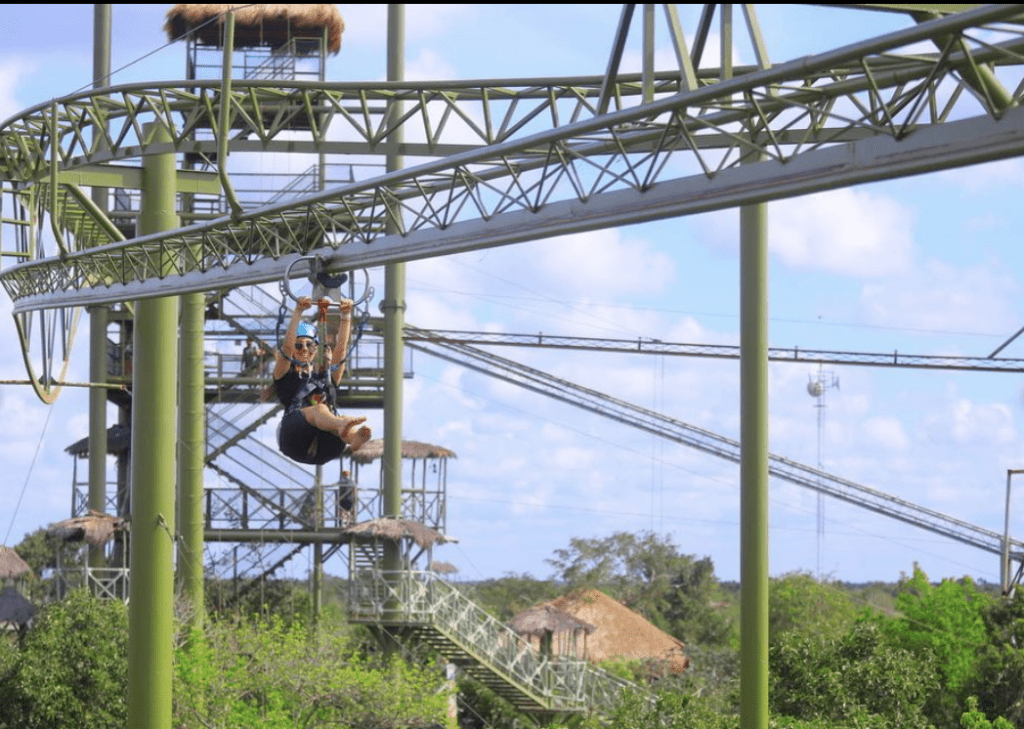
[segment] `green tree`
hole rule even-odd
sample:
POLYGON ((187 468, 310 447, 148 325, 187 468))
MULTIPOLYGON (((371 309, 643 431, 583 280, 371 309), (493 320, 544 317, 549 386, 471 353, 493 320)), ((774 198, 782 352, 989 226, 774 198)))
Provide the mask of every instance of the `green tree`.
POLYGON ((1018 590, 1012 598, 992 600, 983 614, 988 641, 977 653, 977 671, 967 691, 976 696, 981 710, 991 716, 1005 717, 1014 726, 1024 726, 1024 592, 1018 590))
POLYGON ((802 632, 790 631, 773 640, 769 650, 770 704, 774 713, 806 721, 823 721, 843 725, 899 729, 927 728, 929 723, 922 710, 925 699, 939 686, 933 661, 888 644, 876 621, 864 620, 842 635, 831 634, 822 638, 813 637, 802 632))
POLYGON ((83 590, 72 592, 64 601, 50 604, 42 610, 13 659, 5 662, 7 671, 0 671, 0 701, 7 729, 47 729, 79 726, 121 728, 126 722, 125 702, 127 687, 127 612, 122 602, 97 600, 83 590))
POLYGON ((590 539, 572 538, 568 549, 558 549, 548 562, 556 569, 555 579, 565 583, 570 589, 595 588, 600 589, 642 615, 653 624, 685 642, 724 644, 733 629, 724 615, 711 605, 717 596, 717 584, 711 559, 681 554, 670 537, 648 532, 639 533, 617 532, 608 537, 590 539))
POLYGON ((978 701, 976 697, 970 696, 967 701, 967 710, 961 717, 959 725, 965 729, 1012 729, 1015 725, 1001 717, 997 718, 994 722, 990 722, 985 714, 978 707, 978 701))
POLYGON ((769 631, 772 639, 779 638, 786 633, 795 632, 810 638, 825 638, 846 633, 854 624, 859 610, 848 593, 837 583, 820 582, 808 573, 794 572, 772 580, 769 591, 769 631))
POLYGON ((39 600, 49 594, 53 594, 51 587, 53 572, 57 565, 59 553, 61 565, 67 567, 77 567, 82 565, 85 552, 79 543, 67 543, 49 536, 46 528, 40 528, 26 535, 14 549, 32 570, 33 578, 27 586, 26 594, 30 599, 39 600))
POLYGON ((978 590, 970 576, 959 580, 946 579, 936 586, 931 584, 923 570, 915 565, 912 577, 901 581, 896 598, 897 617, 883 624, 892 645, 909 650, 925 660, 932 659, 939 675, 941 687, 930 696, 926 710, 935 724, 945 726, 954 725, 962 712, 969 686, 977 675, 979 656, 989 641, 984 618, 993 598, 978 590))
POLYGON ((448 702, 442 675, 437 671, 395 660, 363 656, 354 650, 343 627, 325 620, 318 630, 311 630, 294 618, 289 622, 273 617, 264 620, 233 625, 223 621, 211 621, 204 640, 193 636, 176 654, 175 715, 183 725, 213 726, 225 729, 334 726, 350 726, 368 729, 394 729, 443 723, 448 702))
POLYGON ((557 598, 562 592, 562 587, 551 580, 539 580, 527 573, 508 572, 502 578, 486 580, 476 583, 468 589, 469 595, 476 603, 493 614, 499 621, 506 622, 519 613, 536 605, 557 598))

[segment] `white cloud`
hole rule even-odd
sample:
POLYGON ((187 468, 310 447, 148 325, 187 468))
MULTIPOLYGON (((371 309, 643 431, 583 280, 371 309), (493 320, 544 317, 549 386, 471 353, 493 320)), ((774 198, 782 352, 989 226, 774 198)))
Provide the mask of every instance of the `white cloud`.
MULTIPOLYGON (((477 15, 477 9, 471 5, 449 4, 405 5, 405 33, 408 40, 416 41, 437 37, 477 15)), ((348 43, 379 46, 383 53, 384 43, 387 39, 387 4, 340 4, 339 8, 345 22, 345 33, 342 46, 348 43)))
POLYGON ((998 402, 978 403, 963 397, 955 397, 942 410, 927 417, 924 422, 926 435, 936 444, 951 443, 961 446, 978 446, 1005 445, 1013 443, 1017 438, 1012 412, 1007 404, 998 402))
POLYGON ((913 248, 913 212, 900 202, 871 192, 844 189, 780 201, 769 206, 769 249, 787 265, 800 269, 856 276, 879 277, 907 270, 911 261, 913 248))
POLYGON ((1004 160, 949 170, 938 173, 937 178, 973 195, 995 188, 1001 190, 1007 187, 1019 187, 1024 185, 1024 161, 1018 158, 1013 158, 1004 160))
POLYGON ((436 50, 425 48, 420 50, 416 57, 407 63, 405 76, 407 80, 414 81, 453 79, 457 77, 456 68, 436 50))
POLYGON ((555 238, 533 245, 533 263, 544 284, 558 284, 566 296, 587 295, 605 298, 641 293, 651 294, 663 290, 674 278, 674 260, 656 251, 645 241, 625 238, 619 228, 598 231, 555 238))
POLYGON ((898 418, 889 416, 871 417, 866 419, 861 426, 864 437, 869 447, 879 448, 888 451, 901 452, 906 450, 909 444, 909 440, 901 422, 898 418))
POLYGON ((0 121, 5 120, 25 108, 26 104, 19 100, 17 95, 18 89, 25 77, 34 70, 33 64, 17 59, 5 59, 0 61, 0 121))
POLYGON ((996 263, 985 263, 963 268, 938 260, 931 260, 902 276, 863 286, 861 299, 866 318, 871 324, 941 331, 978 331, 980 321, 985 331, 1009 330, 1019 325, 1014 305, 1017 287, 1014 276, 996 263))

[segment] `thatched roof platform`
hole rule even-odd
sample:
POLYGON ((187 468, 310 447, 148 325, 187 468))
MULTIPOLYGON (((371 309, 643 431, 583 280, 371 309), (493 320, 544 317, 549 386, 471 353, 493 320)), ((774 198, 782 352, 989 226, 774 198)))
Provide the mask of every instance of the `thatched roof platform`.
POLYGON ((327 28, 328 50, 331 54, 338 54, 345 25, 335 4, 257 4, 253 5, 235 4, 176 4, 168 11, 164 28, 170 41, 181 39, 190 32, 199 44, 219 47, 222 43, 224 15, 230 8, 235 10, 235 47, 282 47, 292 38, 319 38, 327 28))
MULTIPOLYGON (((401 446, 401 458, 406 459, 455 458, 456 454, 452 451, 443 447, 415 441, 403 440, 401 446)), ((383 456, 384 444, 383 438, 366 442, 357 452, 352 455, 352 459, 361 464, 367 464, 383 456)))
POLYGON ((31 572, 31 568, 13 549, 6 546, 0 546, 0 578, 5 579, 13 579, 24 575, 31 572))
POLYGON ((127 521, 121 517, 111 516, 90 510, 89 516, 77 517, 52 524, 47 531, 48 536, 61 539, 66 542, 83 541, 95 546, 100 546, 106 543, 117 530, 128 529, 127 521))
POLYGON ((343 532, 368 538, 380 537, 396 541, 405 538, 410 539, 423 548, 456 541, 420 523, 392 517, 384 517, 356 524, 343 530, 343 532))
POLYGON ((439 560, 432 560, 429 565, 429 569, 435 573, 441 575, 447 575, 459 573, 459 569, 454 565, 448 562, 439 560))
POLYGON ((16 629, 26 624, 33 618, 37 611, 36 607, 16 590, 12 587, 7 587, 0 590, 0 626, 10 626, 16 629))
MULTIPOLYGON (((107 429, 107 455, 121 455, 130 450, 131 442, 131 427, 121 424, 115 424, 107 429)), ((83 457, 88 456, 90 438, 86 437, 65 448, 65 452, 75 456, 83 457)))
POLYGON ((587 638, 587 657, 593 661, 633 659, 654 661, 674 672, 685 670, 690 661, 683 653, 683 643, 661 630, 627 607, 596 589, 588 589, 566 595, 547 604, 576 618, 598 626, 587 638))
POLYGON ((513 631, 522 636, 542 636, 547 633, 555 635, 566 633, 582 632, 588 635, 596 630, 596 626, 578 619, 549 605, 541 605, 529 609, 514 616, 508 624, 513 631))

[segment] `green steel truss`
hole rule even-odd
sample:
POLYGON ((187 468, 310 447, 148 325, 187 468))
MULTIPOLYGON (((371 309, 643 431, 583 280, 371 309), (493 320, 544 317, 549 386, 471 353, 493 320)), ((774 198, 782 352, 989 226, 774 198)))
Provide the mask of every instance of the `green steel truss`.
MULTIPOLYGON (((1024 150, 1024 117, 1015 111, 1024 92, 1024 45, 1020 6, 984 6, 844 48, 773 66, 734 69, 734 78, 694 77, 679 72, 649 77, 654 100, 641 104, 642 78, 618 78, 611 92, 604 78, 412 84, 350 84, 235 82, 225 105, 218 84, 195 81, 114 87, 72 96, 33 108, 0 128, 0 172, 19 186, 49 182, 57 187, 71 172, 167 151, 198 154, 215 169, 219 114, 228 113, 231 152, 279 150, 361 154, 381 154, 390 135, 401 128, 410 141, 403 151, 435 158, 410 168, 173 231, 120 242, 97 211, 95 223, 65 237, 67 252, 11 266, 0 277, 18 312, 61 305, 99 303, 213 288, 243 279, 252 282, 276 279, 295 256, 322 250, 340 264, 368 265, 520 241, 527 238, 712 209, 863 181, 1000 158, 1024 150), (860 142, 884 140, 887 164, 858 160, 860 142), (142 136, 146 121, 165 126, 172 142, 157 145, 142 136), (658 189, 692 198, 666 204, 658 189), (401 116, 387 114, 392 100, 405 102, 401 116), (612 113, 598 113, 604 97, 615 102, 612 113), (936 52, 920 53, 916 44, 932 41, 936 52), (387 221, 397 223, 398 235, 385 236, 387 221), (300 130, 306 141, 285 140, 300 130), (798 164, 823 162, 824 170, 798 164), (174 270, 160 270, 169 258, 174 270)), ((68 217, 64 196, 51 189, 32 197, 39 209, 68 217)))

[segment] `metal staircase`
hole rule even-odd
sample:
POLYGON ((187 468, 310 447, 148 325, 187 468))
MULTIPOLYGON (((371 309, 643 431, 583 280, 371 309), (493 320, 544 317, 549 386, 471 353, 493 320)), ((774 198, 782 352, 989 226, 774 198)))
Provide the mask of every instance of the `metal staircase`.
POLYGON ((375 568, 353 575, 350 581, 350 618, 351 622, 378 625, 387 630, 403 630, 434 650, 523 712, 559 713, 601 712, 611 708, 624 690, 637 690, 636 686, 592 666, 587 660, 558 656, 545 656, 434 573, 408 570, 389 572, 380 571, 378 561, 375 568))

